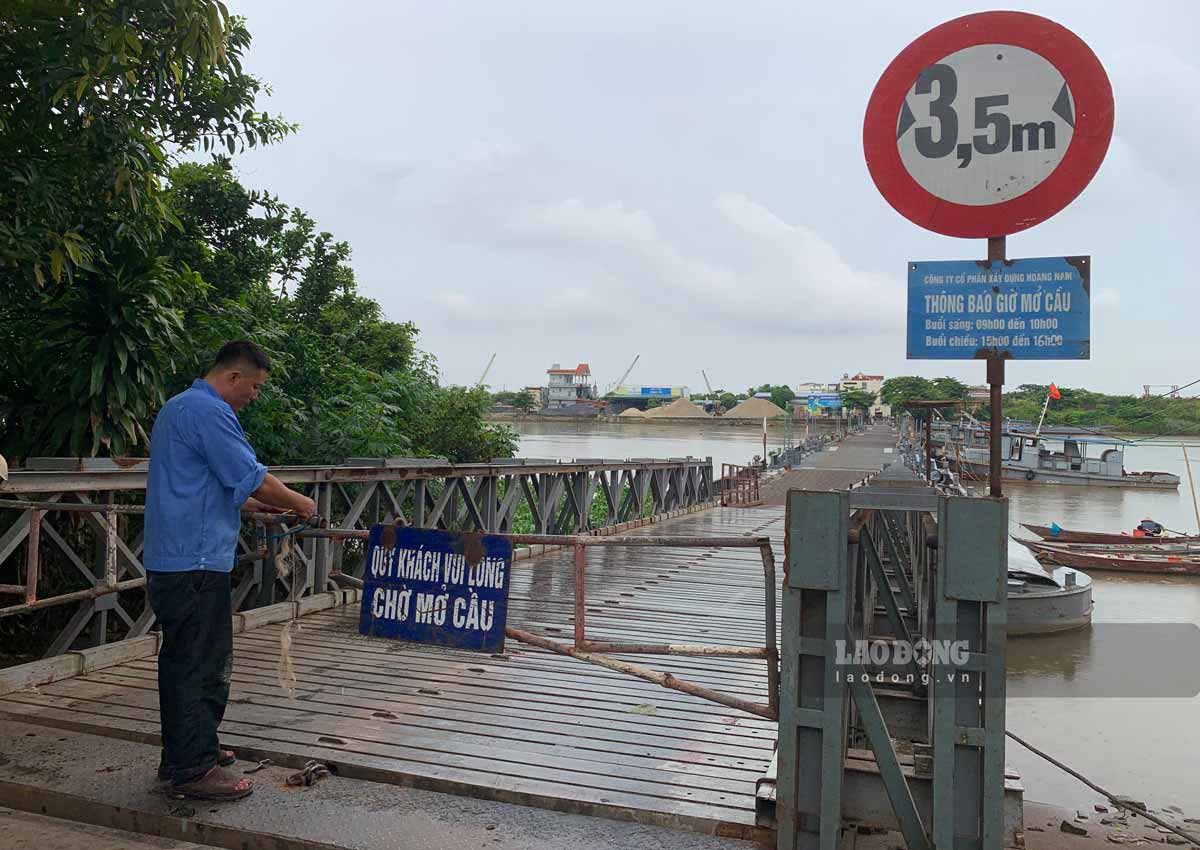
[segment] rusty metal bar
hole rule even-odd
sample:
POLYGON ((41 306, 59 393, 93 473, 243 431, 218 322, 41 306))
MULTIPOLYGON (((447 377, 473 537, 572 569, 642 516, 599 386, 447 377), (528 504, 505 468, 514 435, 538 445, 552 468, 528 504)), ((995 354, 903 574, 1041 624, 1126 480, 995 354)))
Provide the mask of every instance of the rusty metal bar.
MULTIPOLYGON (((630 461, 597 463, 497 464, 484 463, 478 464, 402 466, 274 466, 269 470, 285 484, 356 483, 379 481, 422 481, 518 475, 557 475, 601 471, 648 471, 705 468, 710 462, 696 457, 684 460, 630 461)), ((23 469, 11 471, 7 482, 0 482, 0 494, 7 493, 137 490, 145 490, 147 473, 143 458, 131 465, 109 469, 23 469)))
POLYGON ((769 544, 765 544, 760 547, 764 573, 765 607, 765 641, 764 648, 766 652, 769 706, 775 718, 779 718, 780 704, 780 659, 777 641, 777 628, 776 572, 773 551, 769 544))
POLYGON ((760 487, 760 470, 756 467, 743 466, 734 464, 722 464, 721 487, 720 499, 722 506, 750 506, 761 502, 760 487))
POLYGON ((35 509, 29 512, 29 529, 27 538, 26 571, 25 585, 23 591, 25 603, 31 603, 37 600, 37 586, 40 574, 40 534, 43 511, 35 509))
MULTIPOLYGON (((146 509, 144 505, 125 505, 110 503, 84 503, 23 500, 0 498, 0 510, 10 509, 15 510, 39 510, 43 512, 109 513, 131 515, 143 515, 146 509)), ((241 516, 246 520, 277 524, 296 520, 295 515, 290 513, 275 513, 248 511, 242 511, 241 516)))
POLYGON ((931 426, 933 409, 928 407, 925 411, 925 475, 927 483, 932 483, 932 437, 931 426))
POLYGON ((620 672, 636 676, 657 684, 771 720, 779 719, 769 706, 745 700, 682 680, 668 673, 662 673, 634 664, 611 658, 601 654, 587 652, 513 627, 506 627, 505 634, 513 639, 561 654, 567 655, 620 672))
POLYGON ((143 577, 120 582, 111 587, 101 586, 26 603, 0 608, 0 618, 84 600, 95 598, 109 594, 143 587, 146 581, 143 577))
POLYGON ((576 649, 582 649, 586 642, 586 628, 585 611, 586 605, 585 592, 586 550, 584 546, 576 544, 574 548, 575 583, 574 636, 576 649))
MULTIPOLYGON (((605 546, 707 548, 729 547, 734 548, 756 548, 769 543, 769 537, 706 537, 587 535, 488 534, 501 537, 515 544, 572 546, 605 546)), ((331 528, 327 529, 307 529, 294 534, 300 538, 369 539, 370 530, 356 529, 331 528)))
POLYGON ((117 529, 117 514, 108 510, 103 516, 105 524, 105 582, 107 587, 111 588, 116 586, 118 578, 117 543, 118 538, 117 529))
POLYGON ((684 644, 625 643, 602 641, 586 641, 577 647, 585 651, 624 654, 637 654, 722 657, 767 658, 771 650, 761 647, 736 647, 712 645, 684 644))
POLYGON ((507 539, 514 543, 560 545, 603 546, 611 545, 641 547, 685 547, 700 548, 735 547, 755 548, 769 542, 769 538, 764 536, 685 537, 681 536, 632 536, 610 535, 606 536, 586 535, 498 535, 507 539))
POLYGON ((986 374, 990 395, 989 456, 989 496, 1000 497, 1002 493, 1002 462, 1001 458, 1003 422, 1002 409, 1002 390, 1005 378, 1005 363, 1003 359, 992 357, 987 360, 986 374))
POLYGON ((141 505, 127 505, 88 503, 65 503, 59 502, 23 500, 0 498, 0 509, 28 510, 33 509, 46 511, 87 512, 106 512, 128 514, 145 514, 145 507, 141 505))
MULTIPOLYGON (((42 609, 81 601, 137 588, 144 586, 145 578, 137 578, 115 583, 111 585, 105 584, 84 590, 69 593, 43 599, 37 599, 20 604, 0 608, 0 618, 42 609)), ((265 548, 240 555, 235 564, 240 565, 263 559, 266 555, 265 548)), ((0 593, 26 594, 26 585, 0 585, 0 593)))

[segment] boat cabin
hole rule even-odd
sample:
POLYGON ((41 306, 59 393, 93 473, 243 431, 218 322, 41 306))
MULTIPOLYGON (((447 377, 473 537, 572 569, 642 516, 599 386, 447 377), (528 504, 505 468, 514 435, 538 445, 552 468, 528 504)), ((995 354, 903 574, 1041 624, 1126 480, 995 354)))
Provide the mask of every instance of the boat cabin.
POLYGON ((1040 435, 1017 432, 1005 432, 1002 438, 1002 451, 1006 466, 1027 469, 1031 471, 1072 472, 1119 478, 1124 474, 1124 441, 1113 439, 1100 439, 1071 436, 1040 435))

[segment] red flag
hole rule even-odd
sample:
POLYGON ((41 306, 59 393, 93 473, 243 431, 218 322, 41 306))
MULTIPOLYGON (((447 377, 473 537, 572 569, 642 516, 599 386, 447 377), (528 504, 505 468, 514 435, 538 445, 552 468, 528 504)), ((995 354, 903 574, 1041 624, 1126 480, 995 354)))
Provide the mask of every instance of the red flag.
POLYGON ((1049 397, 1055 400, 1061 400, 1061 394, 1055 383, 1051 383, 1049 390, 1049 397))

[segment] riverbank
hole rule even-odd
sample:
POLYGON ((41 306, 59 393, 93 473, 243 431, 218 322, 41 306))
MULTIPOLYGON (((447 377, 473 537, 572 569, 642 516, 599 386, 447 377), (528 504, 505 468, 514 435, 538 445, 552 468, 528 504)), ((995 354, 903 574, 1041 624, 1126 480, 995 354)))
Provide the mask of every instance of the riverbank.
MULTIPOLYGON (((653 425, 686 426, 694 429, 710 427, 753 428, 761 431, 764 419, 721 416, 685 417, 647 417, 602 415, 591 417, 549 416, 538 414, 525 414, 491 413, 486 416, 487 422, 518 424, 534 424, 574 426, 582 429, 597 425, 613 425, 625 427, 653 425)), ((810 433, 825 434, 846 430, 846 420, 816 418, 809 420, 802 418, 775 417, 766 420, 769 429, 785 429, 789 427, 801 433, 808 427, 810 433)))

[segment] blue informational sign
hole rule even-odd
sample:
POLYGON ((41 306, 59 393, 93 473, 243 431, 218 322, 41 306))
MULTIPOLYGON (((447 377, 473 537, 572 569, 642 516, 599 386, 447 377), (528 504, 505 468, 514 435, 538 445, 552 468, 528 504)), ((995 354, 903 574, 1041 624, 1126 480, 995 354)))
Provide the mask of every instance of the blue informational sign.
POLYGON ((907 359, 980 359, 990 357, 1049 360, 1090 358, 1090 256, 1021 259, 1005 261, 952 261, 910 262, 908 268, 907 359))
POLYGON ((360 619, 360 634, 494 653, 503 652, 512 549, 510 542, 499 536, 375 525, 370 532, 360 619))
POLYGON ((840 409, 842 406, 842 400, 839 394, 810 394, 808 397, 808 408, 813 409, 823 408, 830 409, 840 409))
POLYGON ((648 387, 644 386, 640 388, 640 394, 644 396, 669 396, 673 393, 671 387, 648 387))

